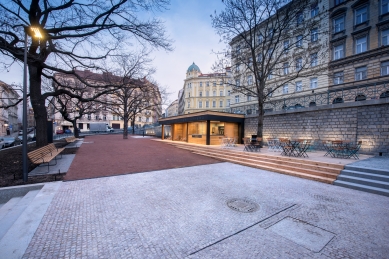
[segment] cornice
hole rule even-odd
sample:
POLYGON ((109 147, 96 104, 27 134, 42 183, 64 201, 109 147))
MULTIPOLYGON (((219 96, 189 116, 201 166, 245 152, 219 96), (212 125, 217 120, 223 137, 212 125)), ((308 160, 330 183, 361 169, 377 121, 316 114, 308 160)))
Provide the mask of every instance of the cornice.
POLYGON ((359 62, 368 59, 378 56, 382 56, 384 54, 389 54, 389 46, 383 46, 378 48, 371 50, 358 54, 343 58, 339 60, 334 61, 330 61, 329 66, 330 69, 333 69, 339 66, 346 66, 350 64, 351 63, 359 62))

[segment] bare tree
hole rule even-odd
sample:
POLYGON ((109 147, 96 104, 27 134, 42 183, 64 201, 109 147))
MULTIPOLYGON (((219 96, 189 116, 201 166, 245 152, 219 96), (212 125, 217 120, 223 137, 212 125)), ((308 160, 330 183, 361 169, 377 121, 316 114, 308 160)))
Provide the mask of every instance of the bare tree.
MULTIPOLYGON (((58 112, 62 115, 63 119, 71 123, 72 123, 74 131, 73 133, 76 138, 80 137, 79 136, 79 131, 77 125, 77 121, 86 115, 100 112, 106 105, 107 99, 106 94, 97 97, 93 100, 86 102, 81 101, 77 98, 73 98, 65 94, 51 98, 50 103, 53 110, 52 113, 58 112)), ((53 83, 53 87, 63 87, 64 85, 73 84, 70 86, 73 90, 73 92, 84 99, 90 99, 90 96, 94 95, 91 88, 87 87, 77 80, 68 82, 70 81, 61 82, 61 86, 53 83)))
POLYGON ((152 60, 149 57, 149 53, 145 48, 137 53, 134 53, 130 55, 123 55, 116 57, 115 61, 116 68, 115 73, 121 77, 120 88, 111 95, 111 103, 107 106, 110 111, 123 119, 124 123, 123 139, 128 139, 128 122, 131 121, 134 127, 135 116, 146 110, 150 111, 160 104, 160 95, 158 87, 147 79, 146 78, 151 76, 156 70, 150 66, 152 60))
MULTIPOLYGON (((100 70, 99 62, 105 59, 115 52, 120 53, 130 49, 134 42, 171 51, 171 41, 166 37, 163 25, 160 20, 153 18, 143 21, 139 19, 140 12, 163 10, 169 2, 168 0, 117 0, 109 1, 101 0, 77 2, 72 0, 63 1, 33 0, 28 3, 16 0, 0 2, 0 52, 5 57, 10 57, 13 62, 23 62, 24 44, 24 37, 25 33, 31 36, 30 26, 39 27, 43 39, 29 38, 27 60, 29 75, 29 92, 36 122, 37 134, 37 146, 47 145, 47 130, 46 125, 47 115, 45 100, 49 97, 64 94, 82 101, 88 101, 65 88, 59 88, 55 91, 43 92, 41 86, 42 78, 48 78, 55 81, 54 73, 58 72, 78 76, 74 71, 81 67, 96 70, 100 70)), ((96 87, 85 82, 89 87, 96 87)), ((11 64, 3 64, 7 67, 11 64)))
POLYGON ((227 50, 219 53, 218 60, 214 66, 214 70, 223 70, 230 65, 234 78, 228 83, 233 87, 233 91, 252 97, 257 100, 258 114, 258 123, 257 136, 263 138, 264 103, 288 83, 293 82, 297 79, 320 74, 325 70, 328 59, 327 37, 328 33, 327 10, 325 6, 319 6, 317 1, 307 0, 284 1, 276 0, 224 0, 225 10, 212 16, 212 25, 224 41, 229 44, 227 50))

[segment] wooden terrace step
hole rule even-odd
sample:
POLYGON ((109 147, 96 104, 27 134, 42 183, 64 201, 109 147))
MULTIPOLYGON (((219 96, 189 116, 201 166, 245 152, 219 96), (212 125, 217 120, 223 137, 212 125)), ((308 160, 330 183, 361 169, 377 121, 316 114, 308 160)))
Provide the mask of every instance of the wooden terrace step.
POLYGON ((332 184, 336 179, 340 172, 345 167, 342 165, 334 164, 303 159, 288 157, 275 156, 257 153, 239 151, 228 149, 221 149, 217 147, 205 147, 188 144, 178 143, 169 143, 179 148, 187 150, 197 154, 214 158, 220 160, 266 170, 285 174, 332 184))

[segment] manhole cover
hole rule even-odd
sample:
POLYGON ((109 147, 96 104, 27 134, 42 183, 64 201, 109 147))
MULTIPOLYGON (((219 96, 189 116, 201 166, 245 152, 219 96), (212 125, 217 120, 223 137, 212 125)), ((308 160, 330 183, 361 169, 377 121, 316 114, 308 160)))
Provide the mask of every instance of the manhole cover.
POLYGON ((257 210, 258 210, 259 206, 255 203, 249 200, 245 199, 239 199, 235 198, 228 201, 227 202, 227 206, 232 209, 236 211, 247 213, 254 212, 257 210))

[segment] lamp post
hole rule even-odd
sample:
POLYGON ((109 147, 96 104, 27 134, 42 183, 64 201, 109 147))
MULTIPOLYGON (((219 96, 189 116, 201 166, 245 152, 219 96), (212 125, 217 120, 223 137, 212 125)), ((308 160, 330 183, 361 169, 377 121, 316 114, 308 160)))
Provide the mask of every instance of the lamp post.
POLYGON ((27 150, 27 35, 27 29, 30 28, 35 34, 34 36, 38 38, 42 38, 42 36, 39 30, 39 28, 35 27, 25 27, 24 51, 24 64, 23 85, 23 139, 22 148, 23 170, 23 181, 27 183, 28 177, 28 171, 27 150))

